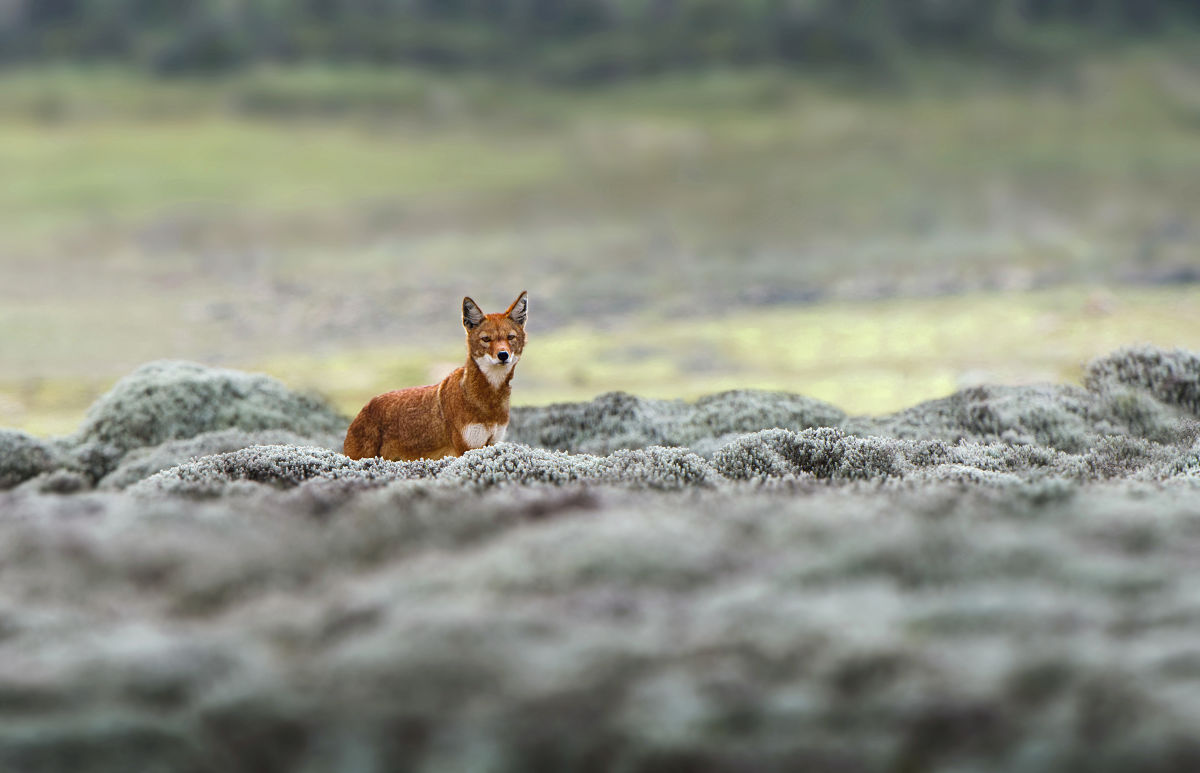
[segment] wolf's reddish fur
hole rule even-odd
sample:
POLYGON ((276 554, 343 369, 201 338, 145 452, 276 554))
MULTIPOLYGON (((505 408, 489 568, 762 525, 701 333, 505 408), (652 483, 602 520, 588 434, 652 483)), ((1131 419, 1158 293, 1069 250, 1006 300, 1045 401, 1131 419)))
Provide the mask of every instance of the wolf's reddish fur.
POLYGON ((466 363, 437 384, 392 391, 373 398, 360 412, 350 426, 344 444, 344 453, 354 459, 379 456, 391 460, 408 460, 461 455, 467 450, 503 440, 509 417, 510 383, 526 339, 524 328, 527 315, 527 294, 523 291, 505 312, 485 315, 470 297, 463 300, 463 323, 466 330, 468 353, 466 363))

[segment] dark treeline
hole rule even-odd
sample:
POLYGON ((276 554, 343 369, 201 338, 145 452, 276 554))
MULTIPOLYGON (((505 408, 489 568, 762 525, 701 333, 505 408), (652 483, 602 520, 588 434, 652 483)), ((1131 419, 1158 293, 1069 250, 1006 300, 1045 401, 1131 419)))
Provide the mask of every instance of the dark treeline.
POLYGON ((1032 59, 1120 39, 1155 36, 1179 29, 1200 29, 1200 0, 194 0, 174 3, 157 0, 0 0, 0 59, 7 62, 115 59, 162 73, 217 71, 263 61, 310 61, 418 64, 431 67, 501 69, 561 80, 598 80, 702 64, 764 64, 879 66, 915 52, 964 53, 987 60, 1032 59))

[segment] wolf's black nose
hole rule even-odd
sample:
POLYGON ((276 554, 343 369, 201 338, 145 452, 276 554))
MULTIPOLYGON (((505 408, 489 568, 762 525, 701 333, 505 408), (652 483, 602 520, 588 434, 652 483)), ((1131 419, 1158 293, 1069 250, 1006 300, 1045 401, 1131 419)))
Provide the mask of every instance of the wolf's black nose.
POLYGON ((506 351, 499 351, 497 356, 501 363, 506 362, 509 357, 509 353, 506 351))

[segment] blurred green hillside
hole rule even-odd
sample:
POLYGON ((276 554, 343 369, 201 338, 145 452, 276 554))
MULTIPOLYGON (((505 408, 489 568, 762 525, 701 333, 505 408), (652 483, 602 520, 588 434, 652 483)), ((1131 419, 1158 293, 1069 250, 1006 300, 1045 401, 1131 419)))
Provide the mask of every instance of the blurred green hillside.
POLYGON ((1083 45, 1053 46, 1055 61, 1020 58, 1015 67, 941 53, 899 57, 883 73, 775 59, 756 63, 718 57, 583 89, 572 78, 529 78, 506 67, 387 66, 353 57, 252 57, 223 72, 160 74, 133 50, 172 39, 174 21, 131 36, 131 49, 91 50, 70 35, 73 3, 47 3, 64 11, 56 27, 32 4, 23 4, 23 64, 0 73, 0 424, 44 432, 69 430, 96 393, 142 361, 170 356, 272 371, 333 397, 348 412, 377 391, 429 380, 445 363, 459 359, 457 300, 468 293, 490 310, 529 289, 536 344, 523 370, 518 402, 586 397, 609 388, 683 397, 737 385, 805 391, 861 413, 888 410, 986 378, 1004 381, 1069 378, 1086 358, 1127 342, 1200 347, 1191 318, 1200 266, 1200 69, 1182 4, 1164 3, 1143 23, 1072 21, 1078 39, 1121 39, 1110 51, 1083 45), (1055 306, 1067 343, 1026 324, 1018 338, 996 346, 992 329, 1043 317, 1055 306), (72 44, 36 43, 53 30, 72 44))

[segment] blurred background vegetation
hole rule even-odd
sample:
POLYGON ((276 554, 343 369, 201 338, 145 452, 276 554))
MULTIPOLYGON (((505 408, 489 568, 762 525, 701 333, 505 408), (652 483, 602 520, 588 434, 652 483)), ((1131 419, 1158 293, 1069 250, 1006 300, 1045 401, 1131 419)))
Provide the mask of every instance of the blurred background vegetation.
POLYGON ((533 339, 514 396, 517 403, 584 398, 611 389, 682 398, 741 385, 807 393, 857 412, 884 412, 973 383, 1072 380, 1086 358, 1134 342, 1200 347, 1200 5, 1190 0, 224 0, 172 4, 141 0, 0 0, 0 424, 45 433, 70 431, 96 394, 142 360, 170 356, 267 371, 331 398, 349 414, 377 391, 431 381, 462 358, 457 303, 468 293, 490 311, 530 289, 533 339))
POLYGON ((737 0, 263 0, 206 0, 181 4, 148 0, 4 0, 0 43, 9 61, 115 60, 158 74, 228 71, 259 62, 407 65, 462 71, 485 69, 568 83, 585 83, 715 65, 850 66, 884 72, 913 53, 938 53, 1015 65, 1049 61, 1100 45, 1153 37, 1200 23, 1200 7, 1192 0, 737 0))

